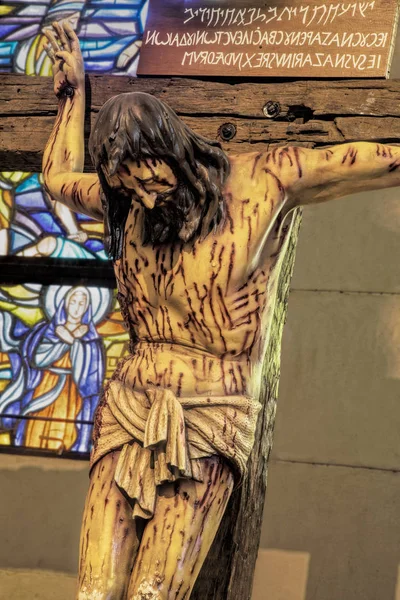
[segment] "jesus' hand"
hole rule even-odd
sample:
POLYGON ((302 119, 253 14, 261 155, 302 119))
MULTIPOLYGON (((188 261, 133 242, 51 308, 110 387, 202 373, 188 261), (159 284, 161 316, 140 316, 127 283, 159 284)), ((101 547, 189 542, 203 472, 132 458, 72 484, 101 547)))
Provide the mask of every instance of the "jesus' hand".
POLYGON ((72 95, 74 89, 84 89, 84 65, 78 38, 71 26, 68 22, 61 23, 53 22, 53 30, 44 28, 43 32, 49 41, 47 52, 52 62, 53 67, 54 91, 57 96, 63 93, 72 95), (57 40, 55 34, 58 38, 57 40))

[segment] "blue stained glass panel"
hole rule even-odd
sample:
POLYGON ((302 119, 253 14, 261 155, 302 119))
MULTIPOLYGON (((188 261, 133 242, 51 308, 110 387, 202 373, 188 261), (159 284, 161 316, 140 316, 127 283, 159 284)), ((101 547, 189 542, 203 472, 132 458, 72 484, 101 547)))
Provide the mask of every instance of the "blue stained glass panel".
POLYGON ((27 178, 20 184, 16 187, 16 192, 17 194, 22 193, 26 191, 34 190, 40 188, 40 183, 39 179, 38 174, 32 174, 31 176, 27 178))
POLYGON ((62 231, 55 221, 52 215, 48 212, 32 213, 33 218, 41 227, 45 231, 49 233, 60 234, 62 233, 62 231))
POLYGON ((48 209, 44 201, 43 195, 41 191, 37 192, 33 192, 29 193, 29 197, 27 194, 17 194, 16 199, 17 204, 21 206, 25 206, 28 199, 29 205, 32 209, 48 209))
POLYGON ((43 5, 34 5, 30 4, 26 6, 21 10, 20 9, 19 15, 22 16, 27 17, 27 16, 31 17, 35 19, 39 17, 44 16, 46 12, 47 6, 43 5))
POLYGON ((103 249, 103 243, 97 240, 92 239, 85 242, 85 248, 94 253, 101 252, 103 249))
POLYGON ((112 68, 113 61, 112 60, 108 61, 104 60, 100 61, 96 61, 87 60, 86 63, 90 68, 92 72, 97 72, 101 73, 107 70, 112 68))
POLYGON ((17 42, 0 42, 0 55, 4 56, 8 56, 12 55, 17 45, 17 42))
POLYGON ((18 233, 14 231, 13 231, 11 235, 11 245, 12 249, 16 252, 20 250, 29 244, 32 240, 29 238, 18 233))
POLYGON ((6 36, 13 31, 18 28, 18 24, 13 24, 15 25, 9 24, 8 25, 2 24, 0 22, 0 39, 1 39, 6 36))
POLYGON ((140 8, 148 2, 143 2, 143 0, 110 0, 106 1, 100 0, 93 0, 89 3, 93 6, 110 7, 115 9, 115 6, 122 6, 127 5, 136 7, 140 8))
POLYGON ((102 8, 95 11, 94 16, 99 19, 116 18, 122 21, 126 21, 127 23, 131 20, 138 18, 138 9, 133 9, 121 8, 115 9, 114 7, 110 8, 106 8, 102 7, 102 8))

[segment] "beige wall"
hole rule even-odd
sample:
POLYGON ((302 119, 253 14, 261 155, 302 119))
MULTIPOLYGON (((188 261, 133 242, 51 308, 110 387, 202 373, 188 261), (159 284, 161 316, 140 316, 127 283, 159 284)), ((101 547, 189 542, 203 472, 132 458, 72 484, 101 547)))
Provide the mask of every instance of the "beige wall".
MULTIPOLYGON (((305 209, 289 306, 289 316, 284 335, 280 397, 260 553, 252 600, 400 600, 400 197, 400 191, 392 190, 344 199, 325 205, 305 209)), ((77 561, 79 528, 87 482, 86 463, 56 459, 39 459, 0 455, 0 600, 72 599, 77 561)), ((396 56, 393 75, 400 78, 400 56, 396 56)))
MULTIPOLYGON (((258 571, 255 582, 254 600, 400 600, 400 253, 400 188, 350 197, 305 209, 283 341, 282 372, 276 426, 265 509, 258 571)), ((400 45, 399 41, 391 76, 400 78, 400 45)))
POLYGON ((80 525, 88 479, 86 462, 49 458, 23 457, 0 454, 0 533, 1 537, 0 550, 0 600, 72 600, 77 563, 80 525))

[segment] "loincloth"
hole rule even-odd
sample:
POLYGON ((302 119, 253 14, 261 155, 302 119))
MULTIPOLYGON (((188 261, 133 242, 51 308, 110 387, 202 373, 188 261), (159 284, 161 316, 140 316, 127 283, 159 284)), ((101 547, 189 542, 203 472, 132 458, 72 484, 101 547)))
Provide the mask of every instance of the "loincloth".
POLYGON ((177 398, 170 389, 155 387, 139 393, 114 378, 107 387, 105 401, 98 409, 96 430, 91 460, 91 467, 101 458, 112 450, 122 448, 117 464, 114 478, 116 483, 133 501, 133 517, 151 518, 154 513, 157 486, 183 478, 191 478, 197 481, 203 481, 200 459, 217 454, 227 459, 239 479, 245 474, 247 461, 253 446, 258 413, 261 405, 258 401, 243 395, 177 398))

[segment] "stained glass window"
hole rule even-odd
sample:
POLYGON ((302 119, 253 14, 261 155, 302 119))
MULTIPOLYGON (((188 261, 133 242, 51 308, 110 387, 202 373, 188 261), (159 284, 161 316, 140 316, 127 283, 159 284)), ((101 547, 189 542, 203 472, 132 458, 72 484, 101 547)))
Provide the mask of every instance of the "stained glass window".
POLYGON ((51 75, 51 63, 44 50, 47 40, 40 30, 55 21, 68 20, 73 26, 79 38, 87 72, 113 73, 135 75, 137 66, 142 35, 147 14, 148 0, 54 0, 30 0, 29 2, 17 0, 4 1, 0 7, 0 71, 23 73, 29 75, 51 75))
POLYGON ((26 284, 14 286, 0 286, 0 445, 37 449, 58 452, 71 452, 86 453, 90 451, 92 425, 94 412, 98 402, 103 382, 111 376, 119 359, 128 352, 128 335, 124 328, 115 292, 102 287, 26 284))
MULTIPOLYGON (((40 284, 0 285, 0 450, 15 448, 78 455, 89 452, 93 414, 103 382, 112 374, 118 361, 128 350, 128 336, 124 329, 115 294, 106 287, 64 285, 62 267, 50 287, 40 284)), ((78 35, 87 72, 135 76, 149 0, 4 0, 0 6, 0 72, 11 72, 29 75, 51 75, 51 63, 44 50, 47 40, 41 30, 53 22, 68 19, 78 35)), ((83 215, 75 214, 49 197, 42 186, 42 176, 36 173, 0 172, 0 256, 10 255, 22 262, 36 258, 57 258, 66 261, 94 259, 100 269, 106 258, 103 243, 103 225, 83 215)))
POLYGON ((106 259, 103 242, 103 224, 93 220, 84 215, 75 214, 59 202, 53 202, 42 186, 42 176, 38 174, 18 172, 0 172, 0 256, 10 255, 30 257, 71 258, 106 259))

